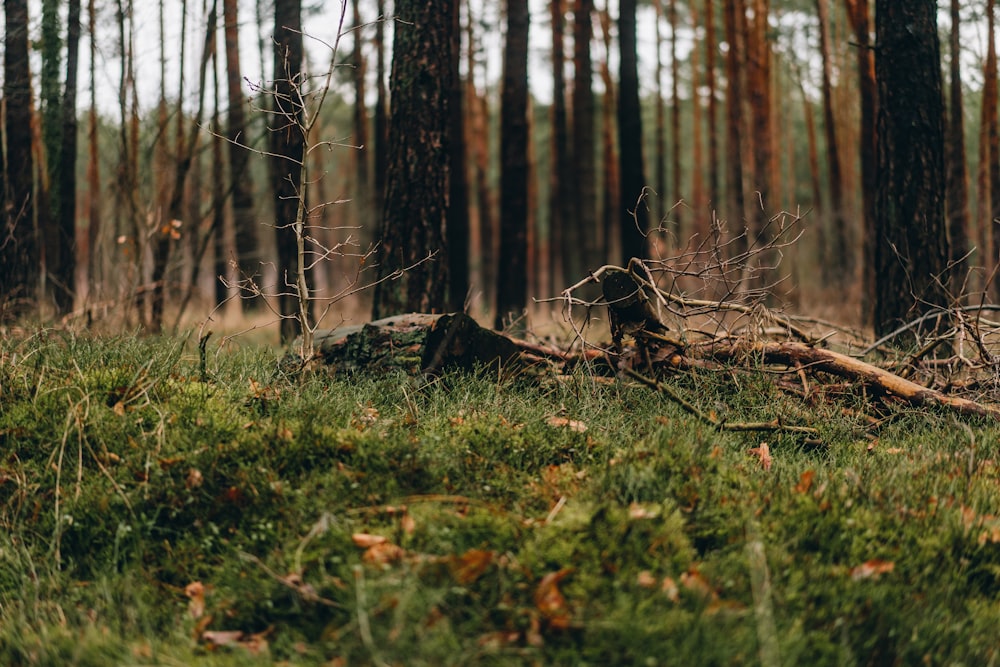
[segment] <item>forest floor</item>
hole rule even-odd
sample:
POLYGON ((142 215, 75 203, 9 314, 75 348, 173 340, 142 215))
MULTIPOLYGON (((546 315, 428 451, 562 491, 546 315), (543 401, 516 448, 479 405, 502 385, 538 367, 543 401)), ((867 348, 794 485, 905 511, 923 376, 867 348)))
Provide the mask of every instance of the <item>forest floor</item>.
POLYGON ((210 344, 202 366, 197 335, 175 338, 95 337, 50 331, 4 337, 0 343, 0 665, 440 665, 473 664, 713 665, 992 664, 1000 652, 1000 422, 892 403, 873 416, 865 395, 848 387, 811 401, 783 390, 766 367, 695 368, 661 380, 704 412, 727 422, 776 420, 816 428, 820 437, 787 432, 736 432, 715 428, 660 392, 629 380, 597 377, 582 367, 562 377, 451 372, 430 380, 390 374, 332 377, 321 368, 289 373, 273 346, 210 344))

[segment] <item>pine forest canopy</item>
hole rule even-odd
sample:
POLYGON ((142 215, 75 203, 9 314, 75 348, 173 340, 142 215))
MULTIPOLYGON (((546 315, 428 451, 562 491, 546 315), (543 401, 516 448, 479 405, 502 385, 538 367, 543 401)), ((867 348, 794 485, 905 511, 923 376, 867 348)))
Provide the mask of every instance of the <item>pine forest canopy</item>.
POLYGON ((665 0, 657 3, 609 0, 455 0, 444 12, 431 0, 324 3, 243 1, 5 0, 4 37, 5 161, 0 256, 0 316, 114 312, 154 331, 227 300, 226 311, 284 315, 283 339, 340 313, 375 307, 377 312, 468 308, 477 318, 515 321, 535 297, 553 296, 602 264, 680 256, 713 238, 731 253, 766 241, 781 213, 804 214, 804 233, 775 270, 765 255, 746 277, 749 289, 783 280, 778 297, 807 309, 837 293, 838 316, 888 331, 930 307, 945 307, 964 290, 996 302, 1000 289, 992 277, 1000 247, 990 222, 1000 216, 1000 159, 994 2, 912 2, 919 43, 930 48, 903 74, 891 66, 916 46, 886 28, 892 5, 870 0, 665 0), (917 222, 890 182, 876 179, 916 163, 933 175, 917 222), (935 152, 916 158, 893 123, 906 108, 916 108, 935 152), (902 74, 936 91, 922 100, 887 82, 902 74), (927 246, 939 250, 933 261, 904 250, 927 246), (405 106, 436 99, 432 114, 405 106), (417 187, 411 174, 437 174, 417 187), (402 147, 400 136, 431 139, 402 147))

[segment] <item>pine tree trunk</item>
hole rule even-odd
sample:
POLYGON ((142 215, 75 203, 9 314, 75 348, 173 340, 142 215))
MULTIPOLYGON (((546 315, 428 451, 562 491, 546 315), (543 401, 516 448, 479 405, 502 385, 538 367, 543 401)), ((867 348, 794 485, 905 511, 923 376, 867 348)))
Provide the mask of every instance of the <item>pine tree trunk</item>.
POLYGON ((302 133, 302 109, 296 102, 296 96, 304 83, 302 79, 303 44, 301 29, 301 0, 274 2, 274 38, 273 64, 274 90, 269 131, 270 147, 270 174, 274 205, 276 242, 278 261, 277 290, 279 294, 279 312, 282 317, 280 328, 282 344, 290 343, 298 332, 299 302, 294 289, 298 276, 297 241, 294 226, 298 210, 301 181, 300 165, 304 159, 304 137, 302 133))
POLYGON ((609 12, 605 9, 599 12, 604 48, 604 57, 600 64, 600 76, 604 89, 602 109, 602 175, 601 222, 607 247, 606 252, 609 261, 622 255, 621 244, 621 217, 618 212, 621 200, 620 158, 617 143, 617 119, 616 115, 617 101, 616 90, 610 66, 612 52, 611 23, 609 12))
POLYGON ((564 265, 566 228, 573 218, 570 206, 571 162, 569 152, 569 135, 566 96, 564 35, 565 25, 566 0, 552 0, 550 7, 551 14, 552 48, 553 102, 551 109, 552 136, 551 141, 551 166, 549 178, 549 240, 551 283, 559 290, 572 283, 564 272, 564 265))
MULTIPOLYGON (((745 232, 745 196, 743 186, 743 153, 742 148, 743 136, 742 91, 743 87, 737 14, 742 11, 742 0, 724 0, 724 23, 725 39, 729 46, 726 56, 726 68, 727 90, 726 100, 727 148, 727 175, 728 227, 731 234, 740 235, 745 232)), ((738 254, 746 250, 749 241, 744 234, 733 245, 733 253, 738 254)))
POLYGON ((644 193, 646 183, 643 154, 643 138, 637 65, 636 20, 636 0, 620 0, 619 9, 620 87, 618 99, 618 120, 621 187, 619 209, 623 266, 632 258, 647 258, 647 244, 645 236, 650 228, 644 193))
POLYGON ((445 237, 449 183, 450 143, 453 139, 449 122, 452 61, 451 21, 440 21, 440 16, 451 16, 453 0, 398 0, 395 9, 396 17, 390 94, 391 100, 385 198, 379 258, 379 284, 375 287, 373 313, 375 319, 409 311, 440 312, 447 306, 448 270, 445 237))
POLYGON ((944 207, 944 129, 940 53, 937 30, 937 5, 933 0, 905 3, 894 0, 876 0, 877 52, 876 64, 879 98, 878 129, 878 172, 876 272, 877 284, 873 318, 877 335, 889 333, 902 323, 935 307, 947 307, 949 303, 947 268, 949 256, 944 207))
POLYGON ((950 4, 949 69, 950 73, 949 90, 950 107, 947 134, 947 190, 946 205, 948 213, 948 232, 951 251, 952 277, 953 285, 962 285, 968 269, 967 254, 969 250, 968 176, 966 163, 963 110, 963 99, 961 73, 961 45, 959 0, 951 0, 950 4))
POLYGON ((102 278, 98 249, 101 227, 101 193, 98 133, 98 115, 96 97, 97 84, 96 75, 97 44, 96 35, 96 17, 95 0, 88 0, 88 29, 90 62, 89 67, 90 95, 88 117, 88 160, 87 164, 88 202, 87 212, 88 218, 86 241, 85 263, 87 270, 88 298, 92 298, 100 293, 102 278))
POLYGON ((708 158, 708 198, 714 210, 720 206, 720 180, 717 93, 716 86, 716 54, 717 42, 715 28, 715 0, 705 0, 705 40, 706 62, 705 68, 708 99, 708 121, 707 126, 709 151, 708 158))
POLYGON ((34 310, 38 279, 39 247, 35 230, 33 186, 34 161, 32 155, 30 133, 24 130, 31 125, 28 23, 28 0, 5 0, 5 11, 3 100, 5 105, 4 123, 7 141, 4 186, 2 231, 5 242, 0 244, 0 321, 19 317, 34 310))
POLYGON ((566 239, 567 265, 571 282, 575 282, 583 272, 593 264, 602 264, 604 254, 603 231, 597 222, 597 211, 595 137, 596 121, 592 77, 592 56, 591 52, 592 32, 593 0, 576 0, 574 16, 574 67, 575 75, 572 94, 572 132, 573 170, 572 181, 574 185, 571 230, 566 239))
MULTIPOLYGON (((238 0, 223 0, 224 36, 225 43, 227 98, 228 105, 225 134, 229 141, 227 146, 230 187, 231 191, 236 260, 251 274, 256 272, 256 268, 262 258, 257 238, 252 175, 248 167, 251 141, 247 132, 247 104, 243 91, 243 78, 240 60, 239 35, 238 0)), ((258 302, 252 299, 244 301, 244 306, 251 307, 258 302)))
POLYGON ((460 73, 461 49, 461 0, 454 0, 452 8, 450 39, 450 71, 451 85, 448 91, 449 101, 450 131, 454 139, 450 142, 449 199, 446 226, 446 239, 448 251, 448 274, 449 278, 448 295, 449 309, 454 312, 464 311, 466 301, 470 291, 470 228, 467 156, 467 144, 463 141, 465 116, 463 106, 464 88, 460 73))
POLYGON ((528 112, 528 47, 529 13, 527 0, 507 0, 507 27, 501 95, 500 163, 500 237, 499 266, 503 268, 497 277, 497 308, 494 326, 499 329, 522 319, 527 301, 528 277, 527 256, 529 204, 528 180, 529 174, 528 149, 529 135, 528 112))

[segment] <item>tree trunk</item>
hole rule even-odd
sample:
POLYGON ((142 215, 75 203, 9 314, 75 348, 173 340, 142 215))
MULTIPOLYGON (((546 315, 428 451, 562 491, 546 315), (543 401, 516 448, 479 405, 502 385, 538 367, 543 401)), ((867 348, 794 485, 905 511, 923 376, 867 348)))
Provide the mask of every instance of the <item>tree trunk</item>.
POLYGON ((862 238, 863 258, 862 281, 862 314, 866 324, 872 324, 869 318, 873 311, 871 301, 875 292, 875 266, 874 262, 876 241, 875 222, 875 203, 877 187, 876 121, 877 91, 875 76, 874 53, 870 43, 870 23, 869 0, 847 0, 848 16, 857 42, 856 53, 860 100, 860 149, 862 204, 862 238))
POLYGON ((719 207, 720 183, 718 119, 716 80, 716 54, 717 44, 715 28, 715 0, 705 0, 704 10, 705 16, 706 83, 708 98, 708 121, 707 126, 709 151, 708 158, 708 197, 713 209, 719 207))
POLYGON ((98 119, 96 96, 97 85, 96 76, 97 43, 96 36, 96 17, 95 0, 88 0, 88 33, 90 45, 89 51, 90 59, 89 67, 90 97, 88 116, 88 158, 87 171, 88 193, 88 213, 86 262, 88 273, 88 296, 93 297, 98 294, 103 279, 100 269, 98 246, 101 228, 101 189, 99 160, 98 119))
POLYGON ((385 17, 384 0, 377 0, 378 18, 376 22, 376 34, 374 47, 376 51, 376 102, 373 114, 373 185, 372 208, 375 219, 382 214, 384 203, 387 166, 388 112, 388 99, 386 87, 384 23, 389 19, 385 17))
POLYGON ((879 96, 878 131, 878 172, 876 272, 877 284, 873 321, 878 335, 886 334, 914 316, 949 304, 947 265, 949 256, 944 209, 944 130, 940 55, 937 28, 937 5, 933 0, 905 3, 894 0, 876 0, 877 57, 876 68, 879 96))
POLYGON ((619 209, 623 266, 632 258, 644 259, 647 255, 647 245, 645 236, 649 229, 648 212, 644 195, 646 180, 644 173, 643 139, 637 64, 636 23, 636 0, 619 0, 620 87, 618 99, 618 119, 621 187, 619 209))
POLYGON ((969 249, 968 236, 969 219, 968 202, 968 179, 964 141, 963 99, 961 73, 961 48, 959 0, 951 0, 950 5, 951 22, 949 44, 950 79, 949 84, 950 107, 947 134, 947 156, 948 166, 946 206, 948 213, 948 231, 951 253, 950 261, 952 265, 952 285, 963 285, 968 268, 967 254, 969 249))
POLYGON ((844 198, 843 181, 832 88, 832 61, 830 40, 829 11, 827 0, 816 0, 820 31, 820 45, 822 65, 822 93, 824 126, 827 148, 827 170, 830 208, 827 213, 826 225, 828 230, 825 254, 821 262, 821 271, 824 284, 830 285, 840 291, 852 282, 854 268, 853 257, 849 249, 849 238, 844 210, 844 198))
MULTIPOLYGON (((566 0, 553 0, 550 4, 552 28, 552 53, 553 103, 551 109, 552 134, 551 139, 551 165, 549 179, 549 242, 551 283, 558 290, 573 282, 564 271, 564 258, 566 254, 565 239, 568 225, 575 221, 571 208, 570 185, 575 181, 571 175, 573 168, 569 153, 569 133, 566 101, 565 58, 564 40, 566 0)), ((574 198, 577 193, 573 187, 574 198)))
POLYGON ((604 90, 602 101, 602 174, 601 223, 607 247, 606 255, 609 259, 621 257, 621 217, 618 212, 621 200, 620 155, 617 143, 617 119, 616 115, 617 101, 616 89, 610 66, 612 53, 611 36, 611 21, 609 13, 606 8, 599 12, 604 48, 604 57, 600 64, 600 75, 604 90))
POLYGON ((470 288, 470 227, 467 161, 466 157, 467 143, 462 140, 465 134, 463 101, 464 89, 460 74, 462 32, 460 16, 461 1, 454 0, 452 7, 450 41, 450 71, 451 85, 448 91, 449 101, 450 131, 454 139, 450 142, 449 197, 446 225, 446 243, 448 250, 448 301, 453 312, 464 311, 470 288))
POLYGON ((670 0, 668 7, 668 16, 670 28, 671 88, 671 159, 670 163, 671 191, 668 195, 665 191, 660 193, 661 215, 658 224, 663 225, 668 211, 670 211, 670 222, 676 225, 679 246, 684 248, 691 233, 682 227, 682 215, 683 207, 672 208, 673 204, 685 198, 682 186, 681 149, 681 127, 680 70, 677 49, 679 19, 676 0, 670 0))
MULTIPOLYGON (((727 175, 728 225, 731 233, 739 235, 745 232, 745 196, 743 186, 743 161, 742 148, 743 134, 742 93, 743 87, 737 14, 742 11, 742 0, 724 0, 724 24, 725 38, 728 45, 726 60, 727 94, 726 98, 727 124, 727 175)), ((744 234, 734 245, 733 253, 738 254, 748 248, 748 240, 744 234)))
POLYGON ((603 264, 602 230, 597 223, 596 163, 595 152, 595 103, 593 91, 592 56, 591 52, 592 32, 593 0, 576 0, 574 15, 574 77, 572 95, 572 127, 573 177, 574 189, 571 226, 573 231, 566 237, 566 266, 570 273, 570 282, 574 282, 592 264, 603 264))
MULTIPOLYGON (((983 111, 985 119, 985 139, 987 143, 987 157, 984 167, 988 184, 986 189, 989 193, 988 206, 980 215, 981 223, 990 230, 989 262, 990 276, 998 260, 997 253, 1000 246, 994 233, 992 221, 1000 217, 1000 123, 998 119, 997 84, 998 74, 995 15, 995 0, 988 0, 987 8, 988 16, 988 36, 986 74, 983 95, 983 111)), ((994 280, 989 289, 990 298, 994 301, 1000 300, 1000 281, 994 280)))
MULTIPOLYGON (((692 149, 692 182, 690 199, 694 209, 694 224, 691 232, 698 235, 699 243, 706 238, 709 230, 709 218, 705 204, 704 165, 703 114, 701 89, 703 84, 701 61, 701 45, 696 43, 691 53, 692 149)), ((699 23, 699 13, 696 2, 689 7, 692 28, 696 31, 699 23)))
MULTIPOLYGON (((669 207, 667 201, 679 196, 678 190, 673 188, 668 192, 666 124, 666 104, 663 86, 663 63, 662 50, 663 44, 662 25, 663 3, 655 2, 654 30, 655 52, 655 66, 653 80, 654 99, 653 103, 655 111, 653 157, 653 181, 655 194, 651 202, 651 209, 655 217, 654 226, 664 225, 666 212, 669 207)), ((672 32, 670 39, 671 68, 676 66, 674 39, 672 32)), ((676 99, 671 97, 671 110, 676 110, 676 99)), ((677 135, 672 134, 672 140, 676 145, 677 135)), ((673 14, 671 9, 671 28, 673 21, 673 14)), ((676 235, 680 236, 680 231, 676 229, 676 235)), ((676 0, 670 0, 672 6, 676 0)))
MULTIPOLYGON (((226 136, 229 141, 227 151, 234 226, 236 259, 253 274, 261 258, 256 231, 252 176, 248 167, 249 149, 244 147, 251 143, 247 133, 246 102, 243 90, 243 80, 240 62, 239 39, 238 0, 223 0, 224 37, 225 43, 228 111, 227 116, 226 136)), ((244 302, 248 307, 258 302, 253 298, 244 302)))
POLYGON ((24 130, 31 125, 29 52, 28 41, 28 0, 5 0, 4 73, 3 92, 5 130, 7 141, 4 184, 3 240, 0 244, 0 320, 13 319, 33 311, 35 307, 34 299, 37 291, 39 257, 37 237, 34 225, 33 173, 34 169, 30 133, 24 130))
MULTIPOLYGON (((987 0, 987 47, 980 117, 979 148, 977 172, 977 211, 979 256, 984 276, 988 279, 993 275, 993 271, 997 264, 995 241, 991 222, 992 218, 993 202, 1000 194, 992 191, 991 168, 993 161, 991 137, 997 135, 998 90, 997 85, 998 72, 995 39, 995 0, 987 0)), ((995 280, 984 286, 984 290, 992 297, 996 290, 995 280)))
POLYGON ((300 166, 305 158, 302 108, 298 98, 304 84, 302 76, 303 44, 301 29, 301 0, 289 0, 274 3, 274 59, 273 63, 274 89, 270 127, 270 173, 274 203, 276 243, 278 259, 277 270, 277 290, 279 294, 279 311, 282 317, 280 328, 282 344, 289 343, 295 337, 298 327, 299 302, 295 292, 298 271, 297 242, 294 226, 297 217, 301 180, 300 166))
POLYGON ((519 321, 523 327, 523 315, 527 300, 528 277, 527 256, 529 207, 528 194, 529 163, 528 158, 529 129, 528 118, 528 47, 529 13, 527 0, 507 0, 507 29, 501 94, 500 238, 499 265, 503 269, 497 275, 497 307, 494 326, 498 329, 519 321))
POLYGON ((373 317, 378 318, 409 311, 440 312, 445 308, 448 272, 445 236, 448 203, 451 131, 449 110, 452 64, 452 22, 438 20, 440 16, 451 16, 453 0, 399 0, 396 4, 396 22, 393 52, 385 204, 383 215, 378 277, 382 281, 375 287, 373 317))
MULTIPOLYGON (((770 200, 773 190, 773 145, 771 121, 771 50, 768 35, 769 0, 752 0, 753 18, 748 20, 745 13, 740 16, 746 23, 746 33, 747 93, 750 105, 752 128, 753 169, 754 179, 752 185, 757 195, 752 206, 751 226, 753 238, 760 244, 768 240, 762 238, 769 218, 768 207, 774 205, 770 200)), ((764 277, 758 273, 756 283, 763 284, 764 277)))

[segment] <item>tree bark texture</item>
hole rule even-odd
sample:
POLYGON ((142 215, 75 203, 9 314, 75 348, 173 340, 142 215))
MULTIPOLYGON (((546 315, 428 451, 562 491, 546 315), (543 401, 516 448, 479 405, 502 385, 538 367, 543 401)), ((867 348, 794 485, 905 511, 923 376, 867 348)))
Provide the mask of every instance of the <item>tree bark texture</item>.
POLYGON ((291 342, 297 332, 296 317, 299 309, 294 287, 297 275, 296 238, 294 226, 297 215, 301 182, 300 167, 304 158, 304 137, 301 130, 303 112, 299 95, 303 81, 302 76, 303 42, 301 30, 301 0, 283 0, 274 4, 274 36, 273 67, 274 85, 273 106, 269 129, 270 167, 274 204, 276 233, 279 304, 281 316, 281 339, 283 343, 291 342))
POLYGON ((961 44, 959 0, 951 0, 950 4, 949 63, 949 107, 947 135, 947 187, 946 206, 948 214, 948 237, 950 242, 953 285, 960 285, 965 278, 968 265, 967 255, 969 248, 968 178, 964 140, 963 98, 961 74, 961 44))
POLYGON ((566 101, 565 56, 564 34, 565 26, 566 0, 552 0, 550 5, 552 28, 552 46, 553 103, 551 109, 552 134, 551 141, 551 169, 549 177, 549 241, 551 284, 561 290, 563 285, 572 283, 564 272, 565 242, 567 235, 567 226, 575 220, 571 211, 566 210, 577 195, 570 199, 571 172, 574 168, 569 151, 569 125, 566 101))
POLYGON ((33 309, 37 287, 39 259, 37 238, 34 223, 33 173, 34 169, 30 133, 26 130, 31 126, 29 53, 28 44, 28 0, 5 0, 4 74, 3 93, 5 108, 5 127, 7 146, 4 174, 4 206, 0 239, 0 319, 15 318, 33 309))
POLYGON ((619 7, 620 85, 618 100, 618 117, 620 173, 621 183, 619 208, 623 266, 632 258, 645 258, 647 254, 646 234, 649 229, 648 213, 645 201, 639 201, 647 184, 644 172, 642 119, 639 98, 639 86, 637 65, 636 12, 636 0, 620 0, 619 7))
POLYGON ((575 282, 590 264, 601 265, 608 259, 600 242, 603 236, 601 228, 598 224, 597 211, 595 134, 596 108, 593 90, 592 37, 593 0, 576 0, 574 8, 573 50, 574 70, 575 74, 572 89, 572 180, 574 187, 572 196, 568 193, 563 205, 574 217, 568 224, 574 228, 567 236, 568 248, 573 248, 566 264, 569 271, 569 283, 575 282))
POLYGON ((451 133, 449 175, 449 201, 446 219, 446 237, 448 252, 448 302, 452 311, 463 311, 470 288, 470 217, 467 160, 467 145, 464 140, 466 116, 463 107, 464 89, 460 74, 462 31, 460 16, 461 0, 454 0, 451 9, 450 56, 449 121, 451 133))
POLYGON ((451 128, 449 111, 452 64, 451 13, 453 0, 400 0, 395 5, 396 22, 390 83, 390 108, 385 199, 379 255, 379 284, 375 287, 373 315, 378 318, 410 311, 440 312, 445 308, 448 276, 445 230, 449 198, 451 128))
MULTIPOLYGON (((742 98, 743 84, 740 63, 740 40, 737 17, 743 10, 743 0, 724 0, 724 27, 725 39, 729 46, 726 56, 726 71, 727 87, 726 100, 727 156, 728 226, 731 233, 739 235, 745 230, 745 195, 743 187, 743 157, 742 152, 743 130, 742 98)), ((737 255, 748 247, 748 241, 744 235, 732 252, 737 255)))
POLYGON ((252 143, 247 134, 246 101, 243 91, 243 79, 239 56, 239 31, 238 0, 223 0, 224 35, 225 43, 227 96, 228 106, 226 124, 226 136, 229 141, 227 150, 235 237, 236 259, 252 273, 261 258, 256 232, 252 177, 248 167, 249 149, 244 147, 252 143))
POLYGON ((528 278, 527 255, 528 251, 529 190, 528 53, 529 10, 527 0, 507 0, 507 31, 501 92, 500 167, 500 230, 499 269, 497 277, 497 305, 495 321, 496 328, 501 329, 507 324, 520 319, 527 304, 528 278))
POLYGON ((878 131, 878 185, 876 205, 876 289, 873 320, 877 334, 882 335, 935 306, 942 307, 949 303, 947 266, 949 255, 944 208, 945 177, 943 152, 944 122, 936 1, 928 0, 901 3, 895 0, 876 0, 876 74, 879 96, 878 131))

